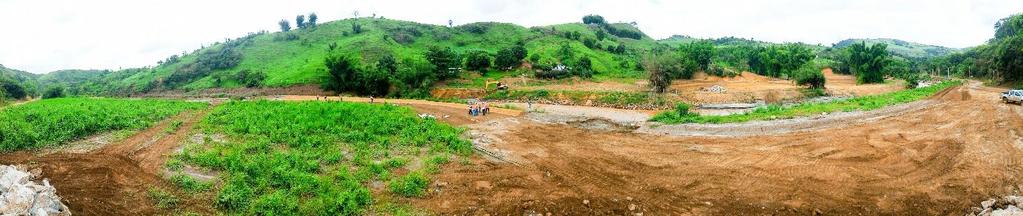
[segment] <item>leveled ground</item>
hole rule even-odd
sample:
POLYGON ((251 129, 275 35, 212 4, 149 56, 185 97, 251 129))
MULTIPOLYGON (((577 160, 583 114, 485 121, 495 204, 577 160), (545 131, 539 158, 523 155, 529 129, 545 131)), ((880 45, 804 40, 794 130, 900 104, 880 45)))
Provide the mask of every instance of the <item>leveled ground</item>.
MULTIPOLYGON (((514 100, 523 101, 527 98, 543 103, 640 109, 668 109, 676 102, 683 102, 696 105, 711 104, 795 102, 807 99, 804 86, 798 86, 793 81, 758 75, 750 72, 743 72, 740 76, 726 78, 697 73, 692 80, 675 80, 668 90, 668 94, 650 96, 648 82, 643 79, 583 80, 577 78, 558 80, 542 80, 530 78, 512 73, 496 74, 489 74, 485 77, 469 76, 448 83, 446 87, 440 87, 431 92, 434 98, 460 98, 479 97, 503 100, 514 100), (498 92, 482 90, 486 81, 499 81, 508 85, 511 90, 509 94, 502 95, 498 92)), ((857 84, 854 76, 833 73, 831 69, 823 69, 827 81, 826 92, 833 97, 850 97, 883 94, 904 89, 904 82, 900 80, 892 80, 883 84, 857 84)), ((495 88, 492 83, 489 88, 495 88)))
POLYGON ((884 214, 907 215, 962 214, 981 200, 1010 193, 1023 174, 1023 164, 1014 158, 1023 157, 1023 139, 1018 128, 1023 128, 1023 107, 1003 104, 994 99, 1001 90, 973 86, 943 92, 929 106, 915 111, 894 113, 887 116, 871 116, 855 123, 839 123, 813 130, 740 137, 668 136, 635 133, 619 130, 608 131, 583 129, 567 124, 547 124, 521 118, 510 118, 469 125, 477 145, 491 160, 477 159, 470 165, 452 164, 432 183, 432 192, 423 199, 412 200, 416 205, 443 214, 617 214, 640 213, 665 214, 780 214, 784 215, 829 214, 884 214))

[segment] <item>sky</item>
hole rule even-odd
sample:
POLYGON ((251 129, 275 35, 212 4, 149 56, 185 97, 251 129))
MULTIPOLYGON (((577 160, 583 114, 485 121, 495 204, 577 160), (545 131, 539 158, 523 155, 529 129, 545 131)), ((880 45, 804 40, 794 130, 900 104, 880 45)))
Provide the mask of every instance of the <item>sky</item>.
POLYGON ((193 50, 212 43, 262 30, 277 31, 277 20, 292 19, 299 14, 317 13, 321 22, 353 17, 357 10, 360 16, 376 15, 396 19, 443 25, 452 19, 455 25, 484 21, 510 22, 528 27, 581 21, 581 17, 588 14, 598 14, 613 22, 636 22, 642 31, 658 39, 680 34, 703 38, 731 36, 774 42, 798 42, 827 45, 849 38, 895 38, 915 42, 961 48, 979 45, 992 37, 994 24, 997 20, 1023 11, 1023 0, 701 0, 697 1, 641 0, 462 0, 440 1, 405 0, 301 0, 279 1, 243 0, 0 0, 0 18, 3 30, 0 34, 0 65, 39 74, 62 69, 115 69, 150 66, 171 55, 193 50))

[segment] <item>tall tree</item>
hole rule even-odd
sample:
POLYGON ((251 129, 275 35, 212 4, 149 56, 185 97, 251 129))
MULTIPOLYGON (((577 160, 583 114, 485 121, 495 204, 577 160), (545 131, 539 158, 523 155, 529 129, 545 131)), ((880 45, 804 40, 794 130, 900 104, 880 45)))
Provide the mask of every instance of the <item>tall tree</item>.
POLYGON ((868 47, 865 43, 860 43, 858 44, 854 44, 849 47, 848 62, 851 72, 856 75, 858 82, 863 83, 880 83, 884 81, 884 71, 885 67, 889 62, 889 54, 887 51, 887 45, 883 43, 878 43, 868 47))
POLYGON ((684 45, 680 46, 679 51, 682 56, 689 58, 696 62, 699 69, 702 70, 707 70, 709 66, 714 55, 714 45, 709 41, 697 41, 684 45))
POLYGON ((310 13, 308 17, 308 22, 305 24, 309 27, 314 27, 317 25, 317 21, 318 17, 316 14, 317 13, 310 13))
POLYGON ((442 80, 456 76, 455 72, 459 66, 459 58, 455 52, 450 49, 452 48, 446 47, 435 46, 430 48, 427 52, 426 57, 429 62, 434 65, 435 72, 438 78, 442 80))
POLYGON ((291 30, 291 27, 289 21, 285 20, 282 20, 278 23, 282 32, 287 32, 291 30))
POLYGON ((305 28, 305 16, 303 15, 297 15, 295 21, 296 19, 296 27, 299 28, 305 28))

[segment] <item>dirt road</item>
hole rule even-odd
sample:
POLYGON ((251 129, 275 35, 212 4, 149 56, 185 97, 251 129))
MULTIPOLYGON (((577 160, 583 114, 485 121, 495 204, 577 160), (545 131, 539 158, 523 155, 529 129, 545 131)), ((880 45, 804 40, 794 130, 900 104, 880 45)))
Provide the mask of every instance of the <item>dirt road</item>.
POLYGON ((926 108, 868 122, 818 130, 744 137, 666 136, 626 132, 585 130, 564 124, 546 124, 512 117, 469 126, 476 134, 492 134, 485 141, 488 149, 503 154, 508 163, 477 158, 472 165, 450 164, 435 179, 426 198, 410 200, 417 206, 444 215, 512 215, 553 213, 557 215, 630 214, 760 215, 765 214, 798 215, 816 214, 917 215, 959 215, 969 212, 971 207, 985 199, 1010 193, 1023 176, 1023 137, 1023 107, 997 103, 999 89, 965 87, 932 99, 934 103, 926 108))
MULTIPOLYGON (((152 215, 169 212, 157 208, 147 196, 147 190, 154 187, 174 191, 175 186, 165 180, 161 175, 166 159, 188 134, 193 127, 205 114, 206 110, 201 111, 190 111, 160 122, 155 126, 135 134, 121 141, 108 144, 97 149, 85 152, 59 151, 25 151, 5 154, 0 157, 0 164, 24 164, 30 169, 40 169, 43 178, 48 179, 74 215, 152 215), (167 129, 176 121, 183 122, 180 126, 168 133, 167 129)), ((192 212, 210 214, 214 212, 208 201, 187 199, 188 196, 178 193, 179 197, 184 198, 179 205, 192 212)))

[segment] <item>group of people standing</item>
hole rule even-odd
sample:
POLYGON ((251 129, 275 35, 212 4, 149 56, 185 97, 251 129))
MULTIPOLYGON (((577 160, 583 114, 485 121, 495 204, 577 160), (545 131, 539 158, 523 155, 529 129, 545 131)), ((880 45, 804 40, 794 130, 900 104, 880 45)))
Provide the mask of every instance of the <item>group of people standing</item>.
POLYGON ((470 116, 474 116, 473 117, 482 115, 486 116, 489 112, 489 104, 486 102, 475 98, 470 100, 469 100, 468 104, 469 112, 470 116))

